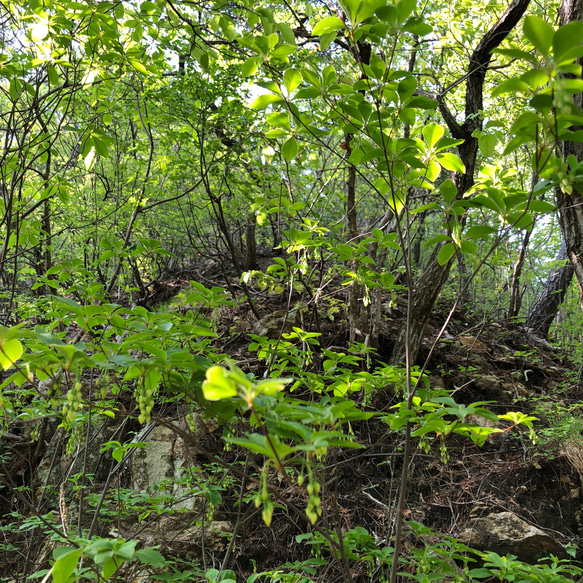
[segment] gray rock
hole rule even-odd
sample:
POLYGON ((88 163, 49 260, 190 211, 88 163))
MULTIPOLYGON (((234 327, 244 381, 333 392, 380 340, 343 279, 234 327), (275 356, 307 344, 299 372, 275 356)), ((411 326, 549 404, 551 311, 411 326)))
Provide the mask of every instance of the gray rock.
POLYGON ((265 336, 270 339, 277 340, 282 332, 289 333, 293 331, 293 327, 302 327, 301 314, 300 310, 293 310, 288 313, 284 310, 280 310, 269 314, 260 319, 254 326, 253 333, 259 336, 265 336))
POLYGON ((458 537, 459 541, 473 548, 483 551, 493 551, 500 555, 513 554, 520 560, 532 564, 536 563, 540 559, 552 554, 561 559, 568 558, 565 548, 558 542, 540 529, 529 524, 512 512, 502 512, 500 513, 493 513, 486 516, 472 519, 458 537))
MULTIPOLYGON (((182 438, 169 428, 162 426, 156 426, 147 438, 148 444, 146 448, 136 450, 132 460, 132 486, 134 490, 145 492, 150 490, 154 487, 158 488, 162 487, 161 491, 176 497, 176 502, 173 506, 174 509, 198 510, 202 502, 201 497, 190 494, 188 487, 181 485, 181 480, 186 472, 192 471, 194 465, 192 456, 182 438)), ((194 472, 200 473, 199 469, 194 472)))

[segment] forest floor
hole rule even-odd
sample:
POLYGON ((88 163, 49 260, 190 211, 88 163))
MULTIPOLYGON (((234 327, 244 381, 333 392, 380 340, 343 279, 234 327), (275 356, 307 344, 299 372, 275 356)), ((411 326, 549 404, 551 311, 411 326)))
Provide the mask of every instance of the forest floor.
MULTIPOLYGON (((442 452, 438 443, 416 450, 411 463, 405 518, 420 523, 441 534, 457 538, 472 517, 503 511, 514 512, 527 522, 544 530, 560 543, 576 549, 578 559, 583 559, 583 549, 577 547, 583 533, 582 500, 583 460, 568 444, 583 432, 583 373, 561 349, 536 341, 518 328, 478 318, 459 308, 433 352, 427 369, 431 386, 448 389, 459 404, 489 401, 487 407, 498 415, 514 410, 537 418, 535 441, 527 429, 518 428, 498 434, 479 447, 463 436, 451 435, 442 452)), ((329 510, 343 531, 362 526, 380 543, 391 535, 401 470, 402 433, 388 431, 385 422, 375 418, 351 424, 357 441, 367 446, 362 450, 331 450, 326 460, 325 475, 329 510)), ((247 515, 233 559, 233 569, 239 573, 263 572, 281 565, 310 558, 310 547, 295 541, 306 532, 306 524, 283 508, 276 508, 270 529, 263 526, 260 510, 247 515)), ((223 312, 221 319, 222 337, 229 340, 220 347, 245 370, 260 377, 265 367, 249 349, 248 333, 258 327, 245 304, 223 312)), ((347 347, 348 327, 344 319, 336 316, 334 320, 321 319, 321 348, 347 347)), ((427 328, 418 364, 424 362, 449 311, 445 301, 434 313, 427 328)), ((399 320, 386 318, 375 363, 387 362, 398 328, 399 320)), ((391 390, 374 393, 366 406, 372 411, 388 411, 397 400, 391 390)), ((286 308, 284 301, 255 299, 261 314, 278 314, 286 308)), ((229 506, 233 500, 227 499, 217 514, 228 521, 236 521, 237 511, 229 506)), ((219 442, 207 446, 219 453, 223 449, 218 436, 213 434, 208 438, 219 442)), ((296 505, 306 507, 300 495, 296 505)), ((208 282, 215 278, 212 273, 206 275, 208 282)))
MULTIPOLYGON (((463 436, 452 435, 443 443, 429 439, 422 448, 415 438, 404 518, 447 537, 458 537, 472 517, 509 510, 548 534, 564 546, 574 548, 579 560, 583 559, 583 550, 577 546, 583 534, 583 447, 571 447, 581 443, 583 388, 582 371, 561 350, 535 340, 517 327, 511 328, 500 322, 483 321, 462 308, 455 313, 442 339, 433 347, 436 336, 446 318, 448 308, 445 302, 435 311, 427 329, 418 363, 422 363, 433 348, 427 371, 430 385, 448 390, 459 404, 482 402, 497 415, 513 411, 537 417, 535 441, 527 428, 518 427, 508 431, 504 423, 497 425, 502 430, 479 447, 463 436)), ((321 470, 323 519, 343 533, 351 531, 372 536, 379 547, 391 543, 402 470, 403 431, 391 431, 381 417, 353 422, 350 428, 362 449, 330 447, 321 470)), ((236 525, 236 543, 231 550, 227 565, 242 577, 325 556, 324 547, 302 513, 290 512, 291 505, 304 510, 309 501, 305 488, 286 489, 274 471, 270 479, 276 490, 279 484, 290 505, 276 504, 270 528, 264 525, 260 511, 251 503, 258 483, 247 482, 246 504, 239 504, 240 481, 222 491, 222 502, 215 507, 212 520, 220 524, 236 525)), ((250 334, 261 328, 244 302, 236 306, 221 308, 212 316, 218 323, 218 336, 213 342, 217 351, 233 359, 240 368, 260 379, 266 366, 250 348, 250 334)), ((225 287, 217 266, 196 267, 158 285, 147 302, 149 309, 171 301, 179 291, 188 287, 188 280, 225 287)), ((348 343, 348 326, 341 312, 330 311, 332 317, 320 318, 320 349, 344 350, 348 343)), ((362 368, 387 362, 403 311, 395 309, 394 318, 384 317, 379 349, 370 362, 362 361, 362 368)), ((205 451, 221 461, 225 468, 241 464, 241 457, 224 443, 221 432, 212 430, 200 440, 205 451)), ((389 413, 398 400, 391 386, 356 397, 364 410, 389 413)), ((254 296, 259 312, 281 323, 281 313, 285 311, 287 297, 254 296)), ((331 564, 319 570, 317 580, 335 581, 343 579, 338 567, 331 564)), ((225 543, 213 550, 209 541, 209 565, 218 567, 224 560, 225 543)), ((352 575, 354 581, 371 581, 370 573, 356 561, 352 575)), ((404 543, 412 548, 417 544, 409 529, 404 543)), ((317 372, 320 362, 316 349, 312 365, 317 372)), ((299 388, 294 397, 309 399, 299 388)), ((196 456, 202 468, 210 460, 196 456)))

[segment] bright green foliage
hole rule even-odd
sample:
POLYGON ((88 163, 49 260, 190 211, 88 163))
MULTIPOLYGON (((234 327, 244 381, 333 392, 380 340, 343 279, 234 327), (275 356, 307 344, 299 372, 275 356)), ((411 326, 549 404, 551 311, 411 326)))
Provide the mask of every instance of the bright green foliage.
MULTIPOLYGON (((337 4, 305 2, 87 2, 16 0, 1 7, 6 30, 0 41, 0 114, 4 138, 0 147, 0 305, 5 326, 15 317, 20 325, 0 328, 1 426, 9 434, 12 424, 27 424, 32 438, 42 425, 67 435, 64 457, 73 460, 96 439, 95 427, 126 423, 148 430, 170 409, 183 417, 193 442, 198 417, 223 432, 223 445, 246 457, 244 472, 236 462, 179 472, 167 479, 206 503, 197 518, 202 532, 215 507, 238 493, 238 509, 254 504, 268 527, 282 509, 312 525, 296 539, 310 546, 317 557, 251 575, 248 580, 307 582, 330 564, 349 582, 356 563, 369 578, 385 579, 390 569, 416 581, 485 579, 561 582, 581 572, 559 561, 533 566, 487 552, 483 568, 470 570, 471 550, 413 520, 407 524, 414 542, 405 553, 393 540, 379 541, 363 526, 330 525, 342 511, 329 482, 327 463, 335 452, 368 448, 353 428, 380 417, 389 435, 427 450, 436 443, 446 464, 448 439, 458 434, 481 446, 492 436, 524 425, 533 439, 535 417, 518 412, 493 414, 484 400, 464 405, 441 387, 431 386, 424 368, 388 366, 375 356, 384 308, 415 292, 414 278, 433 254, 440 267, 457 266, 443 300, 474 285, 474 309, 490 318, 488 304, 499 305, 521 231, 558 243, 549 193, 555 187, 568 194, 583 188, 583 160, 559 158, 557 143, 583 140, 583 115, 572 98, 580 92, 583 24, 574 22, 555 30, 550 14, 527 14, 518 33, 495 51, 496 66, 489 69, 482 106, 464 119, 467 63, 455 55, 470 53, 498 17, 499 2, 492 2, 479 11, 469 2, 418 3, 414 0, 345 0, 337 4), (222 319, 246 300, 257 316, 259 292, 287 298, 289 324, 276 339, 250 333, 247 349, 258 357, 251 367, 224 354, 222 319), (167 306, 168 297, 152 300, 166 273, 195 259, 220 267, 227 289, 194 281, 167 306), (323 320, 347 320, 355 343, 331 346, 321 326, 323 320), (255 244, 281 253, 259 270, 250 249, 255 244), (372 409, 379 394, 395 400, 381 411, 372 409), (478 153, 476 171, 465 155, 472 143, 478 153), (478 426, 476 416, 498 426, 478 426)), ((39 510, 37 516, 22 525, 58 539, 50 570, 34 574, 58 582, 123 579, 129 563, 138 563, 164 581, 200 578, 201 568, 181 569, 154 548, 138 549, 137 539, 98 537, 79 522, 76 537, 39 510)), ((177 500, 162 483, 143 493, 106 482, 103 493, 87 492, 89 480, 81 471, 64 479, 80 508, 87 503, 106 527, 135 514, 140 522, 177 511, 177 500)), ((150 443, 112 435, 97 449, 120 466, 150 443)), ((238 576, 232 569, 204 568, 208 583, 232 583, 238 576)), ((541 252, 529 268, 532 281, 546 261, 541 252)))
POLYGON ((14 330, 9 330, 5 328, 0 328, 0 364, 4 370, 6 370, 13 366, 20 358, 23 352, 23 348, 21 342, 15 337, 16 331, 14 330))
POLYGON ((87 574, 88 568, 78 570, 79 558, 84 557, 93 562, 97 566, 99 574, 99 580, 105 581, 110 580, 115 573, 123 563, 138 560, 145 565, 151 565, 158 568, 164 567, 166 562, 161 554, 154 549, 136 550, 137 541, 126 541, 122 539, 96 539, 92 541, 79 541, 78 548, 64 547, 58 547, 52 552, 55 562, 47 574, 51 574, 53 583, 67 583, 78 580, 78 577, 87 574))

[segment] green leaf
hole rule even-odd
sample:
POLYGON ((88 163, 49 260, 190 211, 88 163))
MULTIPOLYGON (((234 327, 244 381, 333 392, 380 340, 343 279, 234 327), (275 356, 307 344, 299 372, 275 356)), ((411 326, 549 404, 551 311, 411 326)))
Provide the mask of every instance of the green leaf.
POLYGON ((60 547, 53 552, 53 556, 57 559, 52 569, 53 583, 66 583, 68 582, 76 567, 82 552, 82 548, 76 548, 60 547))
POLYGON ((287 56, 297 51, 297 45, 292 45, 285 43, 280 43, 276 48, 271 51, 270 56, 272 60, 275 58, 283 61, 284 62, 288 62, 287 56))
POLYGON ((296 139, 292 136, 283 144, 282 149, 282 156, 286 162, 290 162, 297 155, 298 151, 298 145, 296 139))
POLYGON ((286 384, 288 384, 292 379, 277 378, 279 379, 268 379, 260 381, 256 385, 256 389, 262 394, 270 396, 275 396, 279 392, 284 390, 286 384))
POLYGON ((288 24, 284 23, 278 23, 277 26, 280 32, 282 41, 287 44, 292 45, 296 43, 295 35, 292 28, 288 24))
POLYGON ((302 82, 303 78, 299 70, 293 69, 287 69, 284 74, 284 83, 286 87, 289 96, 302 82))
POLYGON ((552 41, 553 51, 553 55, 557 63, 561 63, 561 57, 580 44, 583 37, 583 22, 577 21, 573 21, 559 28, 554 34, 552 41))
POLYGON ((444 134, 444 129, 440 126, 436 124, 429 124, 423 127, 422 133, 430 150, 435 145, 444 134))
POLYGON ((437 161, 446 169, 454 172, 463 173, 465 172, 465 167, 463 163, 460 158, 456 155, 452 153, 437 154, 437 161))
POLYGON ((465 237, 470 238, 483 238, 496 232, 495 228, 485 225, 470 227, 464 234, 465 237))
POLYGON ((242 74, 245 76, 249 76, 254 75, 257 71, 259 67, 259 62, 260 62, 258 57, 251 57, 245 61, 241 67, 242 74))
POLYGON ((472 253, 472 254, 477 252, 478 248, 475 242, 467 240, 461 242, 460 248, 461 252, 465 254, 472 253))
POLYGON ((265 435, 249 434, 244 438, 227 438, 229 442, 247 449, 252 452, 264 455, 274 460, 281 459, 293 452, 293 449, 284 443, 276 436, 270 436, 269 441, 265 435))
POLYGON ((401 102, 404 102, 412 96, 414 92, 417 88, 417 80, 412 76, 407 76, 399 82, 398 86, 397 91, 399 95, 401 102))
POLYGON ((361 0, 356 17, 356 22, 359 23, 364 21, 373 16, 376 10, 381 7, 386 5, 386 0, 361 0))
POLYGON ((419 36, 424 36, 432 32, 433 28, 421 17, 410 17, 407 21, 403 27, 403 31, 419 36))
POLYGON ((23 348, 21 343, 17 338, 7 339, 0 336, 0 365, 5 370, 9 369, 21 356, 23 352, 23 348))
POLYGON ((104 580, 108 580, 118 569, 121 563, 117 561, 115 557, 111 557, 104 562, 101 575, 104 580))
POLYGON ((229 376, 226 370, 218 366, 212 366, 206 372, 206 380, 202 383, 203 397, 209 401, 217 401, 223 399, 237 396, 237 390, 236 385, 229 376))
POLYGON ((486 578, 494 576, 495 574, 494 572, 484 568, 476 568, 478 569, 473 569, 468 572, 468 575, 471 579, 476 578, 486 578))
POLYGON ((319 36, 325 34, 344 28, 345 26, 344 22, 338 17, 334 16, 330 16, 319 22, 314 28, 312 32, 313 36, 319 36))
POLYGON ((127 59, 132 66, 134 68, 141 73, 146 74, 148 73, 148 70, 143 63, 135 59, 127 59))
POLYGON ((133 557, 135 552, 135 548, 138 543, 137 539, 125 542, 115 549, 115 555, 124 561, 130 561, 133 557))
POLYGON ((536 91, 543 87, 548 83, 549 79, 548 72, 544 69, 538 68, 534 68, 522 74, 520 78, 528 87, 531 91, 536 91))
POLYGON ((382 6, 376 10, 376 14, 379 19, 394 27, 396 23, 398 15, 396 7, 391 5, 386 6, 382 6))
POLYGON ((289 131, 290 129, 290 122, 288 114, 285 112, 277 111, 279 112, 272 112, 266 116, 266 122, 270 125, 282 128, 289 131))
POLYGON ((525 60, 535 65, 538 65, 538 61, 530 52, 522 50, 514 46, 515 47, 509 48, 499 48, 492 51, 493 54, 499 54, 510 57, 513 59, 525 60))
POLYGON ((542 213, 550 212, 555 210, 555 205, 545 201, 537 200, 531 200, 528 206, 528 211, 539 212, 544 212, 542 213))
POLYGON ((529 15, 525 17, 523 28, 524 35, 541 54, 542 56, 546 57, 549 53, 555 32, 553 28, 546 22, 540 18, 532 15, 529 15))
POLYGON ((306 87, 308 88, 303 88, 298 91, 295 96, 295 99, 312 99, 321 95, 321 91, 315 87, 306 87))
POLYGON ((502 82, 492 93, 492 97, 496 97, 508 93, 519 93, 528 92, 529 88, 525 82, 518 78, 510 78, 502 82))
POLYGON ((440 185, 439 189, 442 196, 448 205, 456 198, 458 192, 457 188, 451 179, 447 179, 440 185))
POLYGON ((489 157, 493 155, 496 149, 496 146, 498 142, 498 138, 492 134, 484 134, 478 138, 478 143, 480 151, 484 157, 489 157))
POLYGON ((438 261, 439 265, 443 266, 454 256, 456 249, 454 244, 450 242, 445 244, 440 250, 438 254, 438 261))
POLYGON ((429 98, 420 96, 416 96, 411 99, 408 104, 408 107, 428 110, 432 109, 436 109, 438 105, 437 101, 429 98))
POLYGON ((403 23, 412 13, 415 9, 418 0, 399 0, 396 4, 397 11, 398 15, 398 20, 403 23))
POLYGON ((264 94, 257 97, 250 105, 251 109, 263 109, 274 103, 278 103, 284 101, 279 95, 271 94, 264 94))

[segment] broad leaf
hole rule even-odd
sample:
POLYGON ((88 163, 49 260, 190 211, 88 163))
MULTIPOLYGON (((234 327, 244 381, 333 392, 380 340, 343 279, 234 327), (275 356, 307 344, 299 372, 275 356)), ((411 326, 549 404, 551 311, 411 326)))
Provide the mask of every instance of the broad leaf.
POLYGON ((344 22, 338 17, 334 16, 330 16, 319 22, 314 28, 312 32, 313 36, 318 36, 332 32, 340 29, 345 27, 344 22))
POLYGON ((553 54, 556 62, 561 63, 561 57, 579 45, 580 45, 583 38, 583 22, 577 21, 573 21, 561 27, 555 32, 552 40, 553 54))
POLYGON ((249 76, 254 75, 257 71, 259 67, 259 57, 251 57, 245 61, 241 67, 242 74, 245 76, 249 76))
POLYGON ((439 190, 447 204, 450 204, 456 197, 458 192, 457 188, 451 179, 447 179, 440 185, 439 190))
POLYGON ((14 338, 7 340, 3 338, 0 338, 0 365, 5 370, 11 367, 21 356, 23 352, 23 348, 21 343, 18 339, 14 338))
POLYGON ((456 248, 453 243, 449 242, 444 245, 440 250, 438 254, 438 261, 439 265, 444 265, 454 256, 456 248))
POLYGON ((282 149, 282 156, 286 162, 290 162, 297 155, 298 151, 298 145, 296 139, 292 136, 283 144, 282 149))
POLYGON ((284 74, 284 83, 286 88, 289 95, 300 85, 303 79, 301 74, 298 70, 294 69, 288 69, 284 74))
POLYGON ((496 150, 496 146, 498 142, 498 138, 492 134, 484 134, 478 138, 478 143, 480 151, 485 158, 489 157, 493 155, 496 150))
POLYGON ((445 153, 443 154, 438 154, 437 159, 439 163, 446 169, 454 172, 463 173, 465 172, 465 167, 463 163, 460 158, 456 155, 452 153, 445 153))
POLYGON ((53 554, 56 560, 52 570, 53 583, 66 583, 68 582, 76 567, 82 552, 82 549, 78 548, 72 548, 61 547, 57 549, 56 548, 53 554))
POLYGON ((203 396, 210 401, 214 401, 237 396, 237 390, 236 385, 229 376, 226 370, 218 366, 213 366, 206 371, 206 379, 202 384, 203 396))
POLYGON ((548 56, 555 32, 553 28, 546 22, 540 18, 530 15, 525 17, 523 28, 524 35, 544 57, 548 56))
POLYGON ((422 132, 429 149, 432 149, 433 147, 439 140, 444 134, 444 129, 440 126, 436 124, 428 124, 423 128, 422 132))
POLYGON ((518 78, 510 78, 502 82, 492 93, 492 97, 496 97, 508 93, 519 93, 528 92, 529 88, 527 84, 522 80, 518 78))
POLYGON ((280 96, 272 94, 264 94, 259 96, 251 103, 250 107, 253 109, 263 109, 270 105, 274 103, 282 102, 284 100, 280 96))

